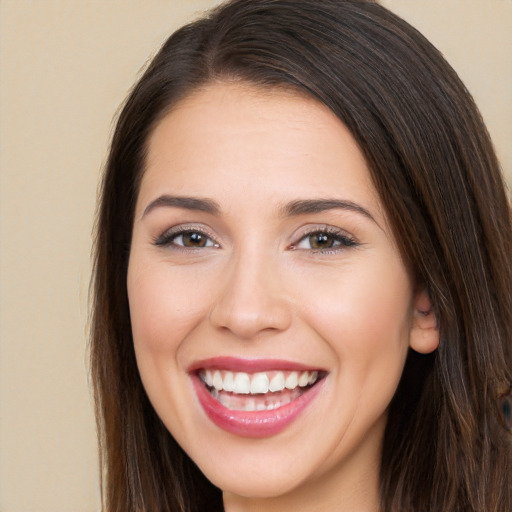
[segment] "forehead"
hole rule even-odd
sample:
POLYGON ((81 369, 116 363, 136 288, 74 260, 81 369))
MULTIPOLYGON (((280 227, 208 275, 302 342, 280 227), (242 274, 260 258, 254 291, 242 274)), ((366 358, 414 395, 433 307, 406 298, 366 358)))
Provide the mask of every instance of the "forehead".
POLYGON ((254 142, 270 142, 269 134, 277 142, 290 141, 294 138, 303 137, 318 143, 323 140, 327 143, 332 139, 340 135, 350 141, 354 151, 359 153, 359 149, 346 128, 331 110, 313 98, 291 88, 260 87, 242 82, 221 82, 206 85, 193 91, 170 109, 153 131, 148 141, 149 157, 147 161, 148 167, 152 164, 151 157, 162 148, 162 139, 166 139, 165 144, 173 141, 168 137, 172 135, 177 145, 191 136, 208 135, 207 139, 197 140, 198 145, 210 141, 212 137, 222 138, 229 132, 236 138, 249 134, 255 137, 260 133, 260 139, 254 142), (314 141, 314 136, 320 136, 314 141))
POLYGON ((197 90, 178 103, 157 126, 149 139, 145 173, 142 180, 141 195, 154 195, 163 185, 173 189, 166 192, 204 195, 205 191, 225 196, 228 188, 234 190, 241 186, 244 195, 263 194, 270 198, 279 195, 283 201, 292 200, 296 194, 329 197, 335 192, 348 199, 375 203, 380 211, 380 203, 364 158, 357 144, 344 124, 326 107, 314 99, 291 90, 267 89, 239 83, 216 83, 197 90))
POLYGON ((325 146, 339 135, 349 140, 354 154, 359 153, 359 149, 343 124, 329 109, 314 99, 290 88, 265 88, 243 83, 221 83, 208 84, 196 90, 177 103, 156 127, 149 138, 147 168, 156 163, 164 147, 185 150, 191 138, 195 138, 198 149, 214 141, 223 143, 222 150, 228 150, 228 138, 240 147, 250 148, 251 144, 255 146, 265 144, 259 152, 274 150, 278 145, 285 151, 289 144, 306 140, 310 142, 298 156, 304 157, 307 149, 311 149, 314 144, 318 145, 317 157, 324 153, 325 146))

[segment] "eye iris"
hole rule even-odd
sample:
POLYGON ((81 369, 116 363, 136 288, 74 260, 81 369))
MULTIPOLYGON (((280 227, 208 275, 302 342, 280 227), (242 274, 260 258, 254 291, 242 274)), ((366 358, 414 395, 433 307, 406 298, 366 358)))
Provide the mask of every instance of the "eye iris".
POLYGON ((187 247, 205 247, 207 242, 207 237, 202 234, 198 232, 183 233, 183 245, 187 247))
POLYGON ((320 249, 331 248, 334 243, 333 237, 328 234, 324 233, 317 233, 309 236, 309 241, 310 239, 310 244, 313 249, 320 249))

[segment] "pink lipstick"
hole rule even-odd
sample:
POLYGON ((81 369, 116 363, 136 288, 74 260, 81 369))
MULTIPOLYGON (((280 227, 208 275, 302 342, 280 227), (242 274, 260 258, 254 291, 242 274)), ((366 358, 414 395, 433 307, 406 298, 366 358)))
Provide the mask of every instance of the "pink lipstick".
POLYGON ((190 374, 196 395, 201 406, 211 421, 224 430, 243 437, 261 438, 275 435, 286 427, 311 404, 321 390, 326 372, 293 362, 270 359, 260 359, 252 360, 224 357, 205 360, 193 365, 190 369, 190 374))

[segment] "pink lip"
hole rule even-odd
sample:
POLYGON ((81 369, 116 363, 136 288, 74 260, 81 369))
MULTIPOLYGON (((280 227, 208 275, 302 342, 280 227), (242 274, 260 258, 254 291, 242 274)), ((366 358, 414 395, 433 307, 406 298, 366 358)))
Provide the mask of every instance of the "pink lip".
POLYGON ((212 396, 195 371, 200 368, 219 368, 230 370, 253 372, 267 370, 301 370, 309 368, 299 364, 274 360, 242 360, 234 358, 214 358, 203 362, 199 365, 193 365, 190 374, 196 395, 201 406, 211 421, 224 430, 242 437, 261 438, 273 436, 283 430, 307 408, 319 393, 324 384, 324 378, 303 393, 300 397, 285 405, 276 409, 268 411, 245 411, 231 410, 225 407, 212 396))
POLYGON ((299 363, 289 361, 274 359, 244 359, 226 356, 207 359, 193 363, 187 371, 194 372, 200 369, 207 369, 211 368, 220 369, 231 371, 254 373, 264 371, 280 370, 287 371, 295 371, 318 370, 320 369, 299 363))

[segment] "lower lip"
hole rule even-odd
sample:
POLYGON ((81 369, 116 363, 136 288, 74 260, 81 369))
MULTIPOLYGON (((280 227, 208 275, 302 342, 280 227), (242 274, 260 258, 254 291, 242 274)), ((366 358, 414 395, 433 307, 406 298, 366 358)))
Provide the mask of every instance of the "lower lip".
POLYGON ((194 388, 200 404, 211 421, 224 430, 242 437, 261 438, 273 436, 284 429, 302 412, 308 407, 319 393, 325 379, 323 379, 307 390, 299 397, 288 404, 273 410, 265 411, 245 411, 231 410, 225 407, 212 396, 198 376, 194 374, 192 377, 194 388))

